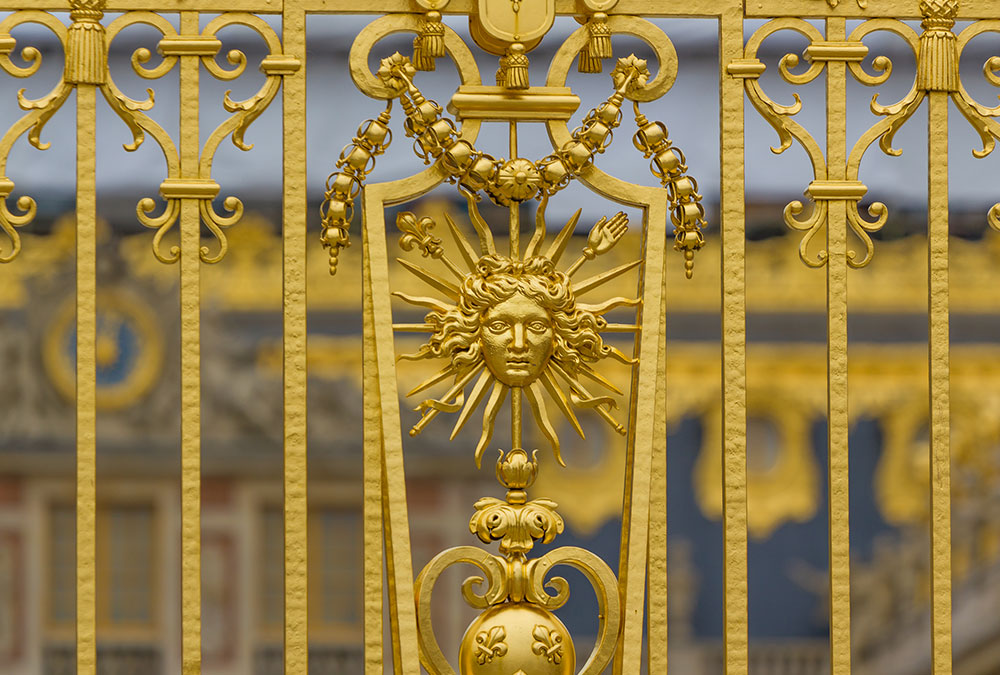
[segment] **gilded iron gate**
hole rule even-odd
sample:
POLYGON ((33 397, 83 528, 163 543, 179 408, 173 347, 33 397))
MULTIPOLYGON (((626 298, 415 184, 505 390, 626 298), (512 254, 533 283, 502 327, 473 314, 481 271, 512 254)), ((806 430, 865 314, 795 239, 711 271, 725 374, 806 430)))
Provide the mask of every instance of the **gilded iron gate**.
MULTIPOLYGON (((50 30, 65 47, 65 74, 46 97, 17 99, 25 114, 0 141, 3 174, 12 144, 23 134, 39 149, 45 124, 76 91, 77 673, 96 673, 95 571, 96 521, 96 109, 107 104, 132 131, 131 149, 152 141, 163 151, 162 212, 149 197, 138 202, 137 217, 152 230, 152 256, 179 267, 182 392, 182 670, 187 675, 200 672, 200 265, 220 261, 227 252, 226 230, 243 215, 240 199, 226 197, 221 215, 213 204, 223 187, 211 177, 214 152, 227 137, 245 151, 244 131, 281 92, 283 124, 283 272, 285 673, 306 673, 306 246, 328 246, 332 274, 340 255, 364 256, 365 358, 365 672, 452 672, 433 635, 428 602, 442 569, 458 561, 479 567, 483 576, 462 586, 464 598, 482 612, 461 643, 460 672, 577 672, 603 671, 667 673, 665 445, 664 266, 683 263, 688 275, 716 273, 696 266, 705 222, 696 183, 663 124, 645 117, 640 105, 660 98, 672 85, 679 61, 668 35, 643 17, 709 17, 719 21, 721 184, 723 518, 725 541, 724 662, 730 675, 748 671, 746 470, 744 110, 746 99, 775 128, 781 152, 798 143, 812 162, 812 181, 802 185, 813 206, 794 201, 784 209, 787 226, 803 232, 799 255, 806 266, 825 268, 827 283, 831 671, 850 673, 850 617, 847 376, 847 274, 877 253, 870 235, 885 223, 888 209, 878 201, 858 211, 868 189, 858 180, 861 159, 872 144, 893 155, 893 136, 927 100, 930 447, 933 673, 951 672, 948 223, 948 113, 952 103, 982 137, 984 157, 1000 136, 999 110, 974 101, 959 79, 958 59, 971 38, 1000 30, 1000 4, 987 0, 769 0, 759 2, 632 0, 373 0, 363 11, 383 15, 360 32, 351 50, 350 72, 359 89, 388 107, 360 128, 327 182, 320 239, 306 232, 306 16, 357 12, 355 0, 199 0, 54 3, 34 0, 6 6, 15 11, 0 23, 0 67, 22 79, 36 73, 42 55, 30 46, 20 50, 26 66, 12 62, 14 26, 33 22, 50 30), (507 497, 477 501, 470 528, 485 543, 500 541, 501 557, 475 547, 448 548, 416 576, 411 566, 393 331, 430 335, 413 358, 441 358, 442 370, 412 393, 447 382, 448 390, 421 403, 411 436, 441 414, 458 414, 454 435, 485 401, 477 463, 489 445, 499 411, 509 396, 510 440, 495 469, 507 497), (532 544, 556 539, 564 524, 552 501, 527 497, 537 472, 558 469, 522 447, 523 402, 561 464, 550 408, 577 428, 576 408, 605 421, 628 438, 619 575, 586 550, 565 547, 531 558, 532 544), (623 212, 597 221, 576 261, 559 266, 576 218, 551 239, 544 216, 547 201, 573 180, 643 213, 642 240, 629 263, 573 280, 574 273, 620 243, 628 222, 623 212), (129 99, 108 75, 108 48, 122 28, 144 23, 162 33, 159 64, 147 67, 150 51, 138 50, 131 61, 138 76, 155 81, 177 67, 182 102, 177 139, 146 114, 155 101, 129 99), (217 31, 234 23, 249 27, 265 39, 264 86, 247 100, 225 99, 230 117, 200 143, 198 86, 202 73, 227 81, 244 71, 246 56, 230 53, 230 67, 219 65, 217 31), (384 223, 385 207, 410 201, 446 181, 467 198, 472 227, 447 221, 454 247, 435 236, 433 219, 405 211, 396 218, 406 267, 435 297, 414 296, 391 289, 384 223), (805 67, 790 53, 777 66, 787 83, 804 84, 826 76, 826 150, 794 119, 802 105, 776 103, 761 87, 760 43, 781 30, 806 36, 805 67), (855 140, 847 138, 847 80, 877 87, 888 79, 893 65, 885 55, 871 55, 863 38, 881 30, 897 34, 911 49, 918 69, 912 88, 899 102, 870 104, 879 121, 855 140), (550 611, 566 600, 567 582, 546 575, 560 563, 582 569, 600 598, 601 634, 591 656, 577 659, 571 637, 550 611), (658 188, 625 183, 597 168, 592 160, 612 142, 613 130, 634 125, 632 142, 649 164, 658 188), (429 168, 405 180, 378 184, 374 162, 391 140, 392 129, 409 137, 429 168), (555 51, 544 86, 528 81, 531 52, 559 15, 578 16, 582 25, 555 51), (582 73, 606 73, 608 93, 572 132, 566 124, 581 102, 565 82, 574 61, 582 73), (454 61, 462 83, 447 110, 422 95, 419 82, 440 58, 454 61), (470 46, 442 21, 442 14, 470 15, 474 42, 499 57, 496 85, 484 85, 470 46), (607 357, 632 369, 627 409, 615 414, 601 364, 607 357), (631 270, 639 270, 636 295, 586 303, 576 298, 631 270), (496 158, 475 148, 482 123, 509 124, 510 158, 496 158), (518 151, 518 124, 545 123, 553 148, 528 158, 518 151), (623 33, 645 40, 658 57, 655 65, 612 50, 612 37, 623 33), (506 238, 496 234, 477 207, 482 195, 510 210, 506 238), (421 324, 392 323, 391 295, 430 311, 421 324), (379 40, 396 32, 415 34, 412 54, 380 53, 379 40), (539 201, 528 243, 520 242, 522 203, 539 201), (631 356, 602 341, 602 331, 634 335, 631 356), (354 209, 363 214, 362 246, 346 251, 354 209), (609 324, 603 314, 621 306, 635 310, 631 322, 609 324), (383 648, 383 602, 387 599, 391 647, 383 648), (744 21, 770 19, 745 39, 744 21), (169 248, 161 240, 176 225, 180 244, 169 248), (281 36, 260 17, 281 15, 281 36), (382 59, 377 73, 368 69, 369 53, 382 59), (666 252, 671 220, 676 259, 666 252), (202 246, 203 225, 216 247, 202 246), (69 10, 69 25, 52 13, 69 10), (201 14, 219 15, 201 28, 201 14)), ((9 239, 1 260, 17 265, 20 228, 35 217, 36 201, 21 195, 11 210, 15 181, 3 176, 0 224, 9 239)), ((1000 87, 1000 56, 984 64, 985 79, 1000 87)), ((1000 230, 1000 203, 986 217, 1000 230)))

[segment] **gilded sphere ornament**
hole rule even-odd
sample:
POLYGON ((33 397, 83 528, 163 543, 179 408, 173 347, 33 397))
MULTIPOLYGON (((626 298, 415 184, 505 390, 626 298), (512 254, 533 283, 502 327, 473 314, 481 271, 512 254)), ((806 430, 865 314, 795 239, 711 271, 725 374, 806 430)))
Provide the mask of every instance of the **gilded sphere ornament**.
POLYGON ((571 675, 575 672, 575 650, 568 630, 554 614, 539 606, 526 603, 507 602, 484 611, 468 628, 461 643, 459 655, 459 670, 462 675, 571 675))

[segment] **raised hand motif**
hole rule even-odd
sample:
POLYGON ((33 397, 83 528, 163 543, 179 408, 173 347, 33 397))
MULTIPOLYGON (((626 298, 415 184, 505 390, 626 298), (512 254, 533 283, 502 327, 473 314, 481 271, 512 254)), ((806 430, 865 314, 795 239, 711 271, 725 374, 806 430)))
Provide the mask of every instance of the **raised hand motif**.
POLYGON ((584 249, 584 253, 589 259, 607 252, 616 245, 628 229, 628 217, 622 212, 618 212, 609 220, 603 216, 594 226, 588 237, 588 246, 584 249))

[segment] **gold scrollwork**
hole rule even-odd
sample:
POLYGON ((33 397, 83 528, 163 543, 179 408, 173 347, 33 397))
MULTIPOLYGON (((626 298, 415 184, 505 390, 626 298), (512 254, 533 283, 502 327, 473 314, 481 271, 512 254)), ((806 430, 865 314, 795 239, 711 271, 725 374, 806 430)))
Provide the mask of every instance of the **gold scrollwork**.
POLYGON ((254 95, 242 100, 233 100, 228 90, 223 97, 223 108, 232 114, 214 129, 201 149, 197 176, 183 176, 177 147, 164 129, 146 114, 155 104, 154 91, 147 88, 147 98, 140 101, 126 96, 108 75, 101 89, 110 106, 129 127, 133 135, 133 141, 123 146, 128 151, 134 151, 141 145, 147 132, 156 140, 166 160, 166 175, 159 190, 166 203, 163 212, 154 216, 156 202, 148 196, 138 202, 136 212, 140 224, 155 230, 152 244, 154 256, 163 263, 175 263, 181 252, 176 245, 165 252, 161 248, 162 240, 179 218, 181 199, 198 200, 201 219, 218 243, 218 250, 213 254, 207 246, 200 247, 199 256, 204 263, 220 262, 229 248, 224 230, 242 219, 244 205, 236 196, 227 196, 223 201, 224 214, 217 213, 212 203, 219 191, 219 185, 210 178, 213 159, 220 144, 228 135, 237 148, 248 152, 254 145, 245 142, 246 131, 271 103, 279 90, 282 77, 298 70, 300 63, 282 55, 281 42, 271 27, 256 15, 242 12, 225 13, 215 18, 198 35, 179 35, 168 20, 153 12, 138 11, 124 14, 110 24, 106 36, 107 46, 125 28, 139 24, 150 25, 162 34, 157 47, 163 59, 154 67, 147 67, 152 52, 146 47, 136 48, 131 57, 133 71, 144 79, 154 80, 165 76, 181 58, 199 58, 209 73, 223 81, 233 80, 244 72, 248 60, 241 50, 230 50, 225 57, 232 68, 225 68, 215 60, 222 43, 216 36, 219 31, 230 26, 245 26, 256 32, 265 42, 269 52, 260 65, 266 80, 254 95))
MULTIPOLYGON (((767 67, 758 58, 759 48, 766 38, 780 31, 791 30, 807 38, 813 44, 824 42, 823 34, 811 24, 798 18, 779 18, 769 22, 757 29, 747 42, 743 60, 729 64, 727 70, 731 76, 742 78, 749 102, 775 130, 781 143, 771 149, 776 155, 786 152, 796 140, 803 147, 811 163, 815 180, 827 180, 827 166, 822 150, 809 132, 792 118, 801 111, 802 103, 798 93, 793 93, 793 104, 779 104, 766 94, 758 79, 767 67)), ((819 267, 827 263, 828 255, 825 249, 813 255, 808 252, 811 241, 826 223, 827 207, 825 202, 816 202, 806 218, 798 218, 804 209, 803 202, 796 200, 786 205, 783 214, 785 223, 791 228, 805 233, 800 243, 799 254, 803 262, 810 267, 819 267)), ((815 80, 825 67, 826 60, 812 59, 804 72, 796 73, 791 70, 799 65, 800 61, 798 54, 787 53, 779 61, 778 70, 783 80, 794 85, 803 85, 815 80)))
MULTIPOLYGON (((871 19, 858 26, 849 37, 849 41, 859 41, 875 31, 888 31, 900 37, 910 46, 917 64, 917 75, 911 88, 903 98, 891 105, 881 105, 874 96, 870 108, 873 113, 884 117, 861 136, 850 153, 847 169, 847 180, 857 181, 860 162, 867 148, 877 139, 881 148, 886 154, 897 156, 902 152, 892 147, 893 136, 914 113, 929 91, 946 91, 984 143, 982 149, 972 151, 976 158, 985 157, 993 151, 1000 136, 1000 106, 990 107, 982 105, 968 93, 959 76, 959 64, 962 53, 972 39, 986 32, 1000 33, 1000 20, 978 21, 966 27, 957 36, 952 32, 958 5, 957 0, 924 0, 921 4, 923 34, 919 35, 910 27, 895 19, 871 19)), ((862 267, 872 258, 872 244, 868 233, 878 230, 887 220, 887 208, 882 202, 875 202, 868 208, 875 221, 866 221, 858 212, 856 202, 849 202, 848 220, 852 229, 863 241, 867 250, 860 262, 850 251, 848 263, 855 267, 862 267)), ((871 63, 877 74, 866 73, 859 62, 848 64, 851 72, 861 83, 871 86, 879 85, 887 80, 892 71, 892 64, 888 57, 879 56, 871 63)), ((1000 87, 1000 57, 992 56, 984 63, 983 72, 988 82, 1000 87)), ((1000 230, 1000 204, 989 210, 988 219, 991 226, 1000 230)))
MULTIPOLYGON (((228 90, 224 95, 223 108, 232 115, 217 126, 204 144, 199 160, 199 177, 209 180, 216 149, 228 135, 236 147, 247 152, 254 146, 244 141, 246 130, 264 111, 274 99, 280 88, 283 76, 297 71, 301 65, 298 61, 283 55, 280 39, 271 27, 261 18, 251 13, 235 12, 220 15, 207 24, 201 34, 203 38, 214 38, 220 29, 236 25, 250 28, 263 39, 268 49, 268 53, 259 66, 266 79, 256 93, 245 99, 233 100, 228 90)), ((212 255, 206 246, 200 249, 200 259, 207 263, 218 263, 227 253, 228 243, 223 230, 233 225, 241 219, 243 212, 242 202, 236 196, 227 196, 223 202, 223 208, 230 213, 223 216, 215 211, 212 200, 203 199, 198 202, 202 220, 218 242, 218 251, 212 255)), ((245 70, 246 56, 242 51, 233 49, 227 53, 227 61, 235 67, 228 70, 218 64, 214 56, 202 55, 201 59, 207 70, 216 78, 225 81, 236 79, 245 70)))
POLYGON ((462 596, 471 607, 478 609, 484 609, 501 602, 507 597, 507 572, 503 559, 473 546, 461 546, 447 549, 436 556, 422 569, 414 584, 414 593, 417 602, 418 640, 421 664, 431 673, 438 675, 454 675, 454 671, 444 655, 434 634, 431 612, 431 600, 434 586, 442 573, 453 565, 461 563, 471 564, 479 568, 484 576, 469 577, 462 584, 462 596), (475 593, 475 588, 486 582, 486 590, 480 594, 475 593))
MULTIPOLYGON (((899 20, 880 18, 867 20, 855 28, 845 42, 826 42, 817 29, 801 19, 789 18, 775 19, 757 30, 748 42, 744 59, 728 65, 730 74, 744 79, 749 100, 778 133, 781 144, 772 151, 781 153, 797 140, 805 150, 813 165, 814 179, 806 193, 815 201, 811 212, 803 219, 804 204, 800 201, 792 201, 784 208, 784 220, 789 227, 805 233, 799 247, 800 258, 810 267, 822 267, 828 260, 828 251, 809 252, 811 242, 827 223, 828 201, 842 201, 847 205, 847 225, 864 247, 863 255, 854 250, 847 250, 847 264, 855 268, 865 267, 873 259, 874 247, 870 234, 882 228, 889 216, 885 203, 875 201, 868 206, 869 220, 860 214, 859 204, 866 191, 859 180, 860 164, 868 148, 877 140, 881 149, 888 155, 897 156, 901 153, 891 145, 895 134, 914 113, 930 89, 950 90, 961 110, 963 105, 953 85, 958 82, 954 35, 949 30, 953 24, 954 2, 948 1, 922 3, 924 33, 920 35, 899 20), (880 30, 898 35, 911 49, 918 67, 918 74, 907 94, 897 102, 887 105, 879 103, 877 93, 869 104, 872 113, 882 118, 862 134, 849 153, 842 180, 829 179, 836 167, 827 167, 821 150, 812 135, 790 118, 801 110, 801 101, 796 93, 792 105, 778 104, 765 94, 758 83, 765 66, 757 58, 757 51, 764 39, 780 30, 794 30, 811 40, 805 52, 811 66, 800 74, 789 70, 799 65, 799 56, 787 53, 779 62, 779 71, 783 79, 792 84, 804 84, 816 78, 827 61, 843 61, 854 78, 866 86, 879 86, 888 80, 893 70, 892 61, 885 55, 875 56, 871 62, 872 73, 863 66, 869 50, 861 41, 870 34, 880 30)), ((987 128, 985 122, 973 121, 977 129, 987 128)))
MULTIPOLYGON (((144 141, 147 132, 153 137, 165 158, 167 179, 179 180, 180 175, 180 158, 175 144, 163 127, 146 114, 155 105, 155 94, 151 88, 147 88, 147 98, 141 101, 130 98, 121 91, 109 74, 101 90, 110 107, 128 125, 133 137, 132 142, 122 145, 126 151, 135 151, 144 141)), ((175 223, 180 211, 179 201, 169 200, 163 213, 157 216, 150 215, 155 209, 155 201, 147 196, 137 203, 136 212, 137 218, 141 224, 156 231, 153 237, 152 247, 155 258, 165 263, 176 262, 179 258, 179 248, 174 246, 165 254, 161 249, 162 239, 175 223)), ((106 37, 108 48, 119 33, 126 28, 136 25, 148 25, 159 31, 162 36, 161 42, 177 35, 171 23, 155 12, 139 12, 124 13, 108 26, 106 37)), ((177 56, 166 52, 158 64, 152 67, 145 66, 151 59, 150 49, 140 46, 133 53, 130 60, 134 72, 144 79, 151 80, 159 79, 168 73, 177 62, 177 56)))
POLYGON ((534 561, 529 576, 529 593, 534 602, 549 608, 558 608, 568 597, 568 588, 565 580, 559 577, 544 581, 552 568, 558 565, 570 566, 583 573, 594 589, 597 598, 599 622, 598 633, 594 648, 578 675, 595 675, 602 672, 614 655, 621 621, 620 601, 616 577, 604 561, 590 551, 577 547, 565 546, 552 550, 534 561), (557 596, 550 596, 543 590, 547 586, 557 590, 557 596))
MULTIPOLYGON (((50 92, 36 100, 25 97, 25 88, 19 89, 17 97, 19 107, 27 112, 23 117, 10 127, 0 140, 0 227, 11 243, 9 252, 0 251, 0 263, 10 262, 17 257, 21 249, 21 238, 16 229, 32 222, 37 212, 37 204, 31 196, 23 195, 17 199, 16 206, 20 213, 11 212, 6 199, 14 191, 14 181, 7 177, 6 167, 9 154, 15 141, 27 132, 28 142, 39 150, 46 150, 50 144, 41 142, 41 133, 46 123, 60 108, 68 97, 73 87, 62 74, 50 92)), ((29 45, 22 48, 20 56, 28 65, 20 67, 11 60, 10 55, 16 47, 16 41, 10 34, 11 30, 20 25, 32 23, 40 25, 50 30, 65 48, 67 44, 67 29, 64 24, 49 13, 35 10, 22 10, 9 15, 0 24, 0 68, 14 77, 27 78, 35 74, 41 66, 42 53, 38 48, 29 45)))
MULTIPOLYGON (((892 147, 892 141, 897 131, 912 115, 921 102, 923 95, 915 84, 900 101, 890 105, 880 105, 877 94, 872 97, 870 109, 874 115, 886 117, 874 124, 857 141, 848 156, 846 180, 858 183, 861 160, 868 149, 877 138, 882 151, 891 156, 899 156, 902 152, 892 147)), ((868 212, 875 220, 870 222, 860 215, 858 208, 860 197, 848 200, 848 225, 865 246, 865 254, 859 260, 855 251, 848 250, 848 265, 857 268, 864 267, 873 258, 874 246, 869 234, 882 228, 888 217, 888 209, 884 203, 876 201, 869 205, 868 212)), ((862 23, 850 35, 848 41, 860 43, 864 37, 876 31, 887 31, 901 37, 911 49, 916 60, 920 50, 919 36, 908 26, 897 20, 889 19, 873 19, 862 23)), ((848 62, 848 69, 858 81, 867 86, 877 86, 887 81, 892 72, 892 61, 883 54, 873 58, 872 65, 876 73, 867 73, 860 61, 848 62)))
MULTIPOLYGON (((1000 139, 1000 123, 995 118, 1000 117, 1000 105, 992 107, 982 105, 971 96, 959 79, 956 91, 951 94, 959 110, 967 119, 979 135, 983 143, 982 150, 973 150, 973 155, 978 158, 986 157, 995 149, 996 139, 1000 139)), ((982 20, 968 26, 958 34, 955 48, 959 61, 965 48, 972 39, 987 32, 1000 33, 1000 20, 982 20)), ((1000 87, 1000 56, 992 56, 984 62, 982 70, 985 78, 992 85, 1000 87)), ((990 209, 987 216, 989 225, 1000 232, 1000 202, 990 209)))

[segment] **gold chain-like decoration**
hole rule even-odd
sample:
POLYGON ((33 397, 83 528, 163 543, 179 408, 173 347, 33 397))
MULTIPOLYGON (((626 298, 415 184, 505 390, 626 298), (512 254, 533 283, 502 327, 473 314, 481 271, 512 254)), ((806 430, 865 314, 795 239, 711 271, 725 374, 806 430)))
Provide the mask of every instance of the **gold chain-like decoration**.
MULTIPOLYGON (((621 124, 621 107, 629 93, 649 81, 647 62, 632 55, 619 60, 611 75, 615 90, 605 102, 590 110, 568 140, 556 152, 534 161, 522 158, 499 159, 476 148, 471 142, 461 139, 453 120, 444 115, 444 108, 434 100, 425 98, 413 80, 417 70, 409 58, 397 52, 381 61, 377 76, 398 98, 406 116, 403 129, 408 137, 414 138, 414 153, 427 164, 436 162, 469 198, 482 189, 495 204, 503 206, 536 198, 545 199, 561 190, 611 144, 614 130, 621 124)), ((322 224, 321 242, 328 250, 331 275, 336 273, 340 250, 350 245, 349 227, 353 214, 353 204, 374 166, 374 159, 383 153, 391 141, 389 107, 376 119, 363 122, 351 144, 344 148, 335 166, 340 170, 330 174, 321 210, 322 224)), ((651 170, 667 190, 675 229, 675 249, 684 254, 686 276, 692 277, 694 253, 704 245, 704 210, 695 180, 687 175, 683 154, 668 141, 663 123, 649 121, 639 112, 637 101, 635 146, 648 158, 652 157, 651 170)))
POLYGON ((649 121, 639 110, 638 102, 634 102, 635 120, 638 130, 633 137, 633 145, 642 152, 645 158, 651 158, 650 170, 667 190, 672 207, 671 219, 675 229, 674 249, 684 254, 686 278, 693 278, 694 254, 704 246, 705 238, 701 228, 706 225, 704 208, 695 178, 685 175, 688 169, 683 152, 669 141, 667 127, 660 121, 649 121))
POLYGON ((331 276, 336 273, 340 250, 350 245, 349 225, 353 215, 354 202, 359 194, 365 179, 375 167, 375 158, 384 153, 391 143, 392 133, 388 126, 390 120, 392 101, 390 100, 385 110, 375 119, 369 119, 362 123, 351 143, 344 147, 336 164, 339 170, 330 174, 327 179, 324 200, 320 207, 323 226, 321 241, 324 247, 329 249, 329 268, 331 276))

